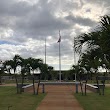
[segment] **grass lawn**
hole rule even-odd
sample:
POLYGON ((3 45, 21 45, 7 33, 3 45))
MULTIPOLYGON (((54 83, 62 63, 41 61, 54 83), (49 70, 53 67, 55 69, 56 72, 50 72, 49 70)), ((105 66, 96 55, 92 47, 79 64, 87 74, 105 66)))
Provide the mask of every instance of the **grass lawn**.
POLYGON ((83 96, 80 94, 74 94, 77 99, 80 103, 84 109, 85 110, 110 110, 110 88, 106 88, 105 90, 105 94, 103 97, 102 95, 100 96, 99 94, 95 93, 88 93, 87 96, 83 96))
POLYGON ((36 108, 41 101, 44 97, 46 94, 39 94, 38 96, 36 95, 32 95, 32 93, 30 94, 31 93, 16 94, 16 88, 14 87, 0 87, 0 110, 32 110, 36 110, 36 108), (13 106, 9 108, 11 109, 8 109, 8 106, 13 106))

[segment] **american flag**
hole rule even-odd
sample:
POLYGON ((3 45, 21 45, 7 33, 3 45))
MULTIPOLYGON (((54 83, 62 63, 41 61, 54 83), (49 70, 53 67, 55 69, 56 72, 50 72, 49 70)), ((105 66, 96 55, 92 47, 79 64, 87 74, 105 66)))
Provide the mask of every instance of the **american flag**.
POLYGON ((61 42, 61 38, 60 31, 59 29, 59 38, 57 42, 57 43, 61 42))

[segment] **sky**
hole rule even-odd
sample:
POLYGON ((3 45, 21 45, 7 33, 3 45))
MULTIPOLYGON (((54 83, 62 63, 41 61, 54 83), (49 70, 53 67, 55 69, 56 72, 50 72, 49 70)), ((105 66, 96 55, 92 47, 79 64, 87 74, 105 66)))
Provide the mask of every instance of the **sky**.
MULTIPOLYGON (((46 59, 46 63, 51 66, 53 66, 55 70, 59 70, 59 45, 57 42, 59 38, 59 31, 60 29, 61 41, 61 66, 62 70, 66 70, 70 69, 73 64, 75 64, 73 46, 74 41, 74 37, 76 37, 82 33, 85 33, 90 31, 97 27, 101 17, 102 16, 110 14, 109 12, 110 8, 110 0, 0 0, 0 59, 4 61, 5 60, 12 59, 16 53, 17 54, 18 54, 25 58, 31 57, 38 58, 45 60, 45 38, 46 40, 46 46, 47 44, 46 53, 47 51, 46 59)), ((76 54, 76 61, 78 60, 78 56, 76 54)))

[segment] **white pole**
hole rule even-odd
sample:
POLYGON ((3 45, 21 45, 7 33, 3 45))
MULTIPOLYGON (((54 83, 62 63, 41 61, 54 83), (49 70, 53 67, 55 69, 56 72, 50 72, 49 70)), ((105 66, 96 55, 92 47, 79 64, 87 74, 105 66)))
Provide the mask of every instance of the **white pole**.
POLYGON ((59 32, 59 80, 61 83, 61 43, 60 45, 61 40, 60 31, 59 32))
MULTIPOLYGON (((59 45, 59 80, 61 83, 61 42, 60 29, 59 31, 59 43, 58 41, 59 45)), ((61 17, 61 0, 59 0, 59 14, 61 17)))
POLYGON ((45 38, 45 65, 46 63, 46 36, 45 38))
MULTIPOLYGON (((46 48, 46 36, 45 38, 45 65, 47 63, 46 60, 46 53, 47 55, 46 48)), ((47 78, 48 77, 45 77, 45 81, 47 78)))
MULTIPOLYGON (((74 39, 74 65, 76 65, 76 61, 75 50, 75 37, 74 39)), ((76 72, 75 74, 75 82, 76 80, 76 72)))

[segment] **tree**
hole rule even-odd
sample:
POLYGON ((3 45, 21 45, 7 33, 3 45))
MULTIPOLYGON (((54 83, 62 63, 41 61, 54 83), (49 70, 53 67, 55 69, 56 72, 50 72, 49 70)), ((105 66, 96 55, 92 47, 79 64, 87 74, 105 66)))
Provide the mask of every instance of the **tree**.
POLYGON ((106 64, 110 62, 110 47, 109 49, 110 45, 110 41, 109 43, 110 39, 110 34, 109 36, 110 30, 110 17, 106 15, 102 17, 100 21, 100 25, 99 28, 92 32, 82 34, 75 38, 75 44, 74 42, 75 46, 75 51, 79 53, 80 54, 81 54, 87 51, 92 51, 93 49, 96 53, 97 49, 99 51, 100 49, 100 53, 103 54, 103 57, 106 62, 107 60, 106 64), (83 50, 84 46, 86 47, 85 51, 83 50))
MULTIPOLYGON (((75 44, 74 42, 75 46, 74 44, 75 48, 75 51, 79 53, 80 55, 86 53, 86 57, 88 56, 92 59, 88 59, 91 60, 91 64, 92 64, 94 65, 90 65, 94 70, 96 74, 98 70, 98 67, 102 66, 100 67, 108 69, 110 68, 110 47, 109 49, 110 43, 110 34, 109 36, 110 30, 110 17, 108 16, 103 16, 101 19, 100 23, 100 27, 95 30, 95 31, 88 33, 85 34, 85 33, 75 38, 75 44), (86 47, 85 52, 83 49, 85 45, 86 47)), ((97 80, 97 86, 98 84, 98 73, 96 78, 97 80)), ((87 70, 87 67, 86 68, 87 70)))
POLYGON ((2 60, 0 63, 0 84, 2 84, 2 75, 4 72, 4 66, 2 60))
POLYGON ((21 61, 21 57, 19 55, 15 55, 12 60, 8 60, 6 61, 5 62, 4 64, 7 71, 8 72, 11 74, 12 74, 11 72, 12 72, 13 69, 13 73, 14 74, 16 83, 17 93, 18 95, 19 91, 18 82, 16 71, 18 65, 19 66, 21 61))
MULTIPOLYGON (((97 49, 97 51, 95 50, 96 51, 92 50, 89 52, 87 50, 87 53, 83 53, 79 61, 79 62, 82 68, 83 66, 84 70, 86 70, 87 77, 86 80, 86 84, 88 80, 88 76, 90 76, 90 74, 95 73, 96 75, 96 79, 98 87, 99 89, 99 84, 98 79, 99 73, 98 75, 99 71, 98 73, 98 68, 102 66, 104 62, 103 61, 103 54, 99 52, 101 52, 101 51, 97 49)), ((100 89, 99 92, 100 94, 100 89)))
POLYGON ((83 91, 82 84, 81 79, 82 81, 82 75, 84 72, 82 67, 78 64, 76 65, 72 65, 71 71, 72 71, 77 74, 77 77, 80 83, 81 91, 83 96, 83 91))
MULTIPOLYGON (((40 71, 41 69, 42 71, 41 66, 43 62, 41 59, 37 59, 33 58, 29 57, 31 58, 28 58, 28 64, 30 69, 30 73, 32 73, 33 77, 33 94, 35 94, 35 80, 34 71, 38 69, 39 67, 40 71)), ((39 78, 37 90, 37 95, 38 93, 38 92, 40 81, 40 75, 39 73, 39 78)))
POLYGON ((49 79, 54 79, 53 70, 54 68, 52 66, 48 66, 49 73, 48 78, 49 79))
POLYGON ((46 64, 42 64, 40 68, 42 74, 41 77, 42 80, 47 80, 48 78, 48 73, 49 73, 48 69, 48 65, 46 64))
POLYGON ((28 75, 30 71, 29 72, 28 60, 26 59, 21 58, 20 67, 21 65, 21 78, 22 76, 21 85, 21 94, 22 92, 22 88, 24 83, 24 79, 25 75, 28 75))

